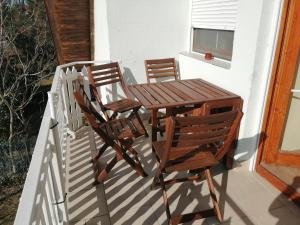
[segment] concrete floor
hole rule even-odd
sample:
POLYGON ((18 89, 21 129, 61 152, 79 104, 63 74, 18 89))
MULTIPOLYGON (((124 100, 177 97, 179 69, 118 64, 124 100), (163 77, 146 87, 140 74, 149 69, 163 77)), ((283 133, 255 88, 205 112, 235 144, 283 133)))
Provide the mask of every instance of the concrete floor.
MULTIPOLYGON (((154 173, 156 169, 155 161, 151 153, 150 137, 137 140, 135 148, 138 152, 145 170, 150 175, 146 178, 139 177, 124 161, 120 161, 110 173, 105 182, 96 186, 92 185, 94 178, 93 166, 89 162, 93 153, 89 144, 87 129, 82 129, 76 140, 69 140, 69 150, 67 154, 67 172, 66 176, 69 218, 72 224, 131 225, 167 225, 162 197, 160 189, 151 191, 150 187, 154 173)), ((230 225, 300 225, 300 209, 286 198, 272 186, 255 173, 250 173, 242 164, 236 166, 233 170, 225 171, 220 167, 213 170, 215 186, 217 190, 221 209, 224 214, 224 220, 223 224, 230 225)), ((212 206, 206 182, 187 182, 169 187, 168 194, 171 205, 171 213, 185 213, 208 208, 212 206)), ((201 224, 206 225, 219 224, 215 218, 211 218, 199 220, 187 224, 201 224)), ((98 165, 103 167, 104 163, 112 158, 114 151, 108 150, 101 158, 98 165)))

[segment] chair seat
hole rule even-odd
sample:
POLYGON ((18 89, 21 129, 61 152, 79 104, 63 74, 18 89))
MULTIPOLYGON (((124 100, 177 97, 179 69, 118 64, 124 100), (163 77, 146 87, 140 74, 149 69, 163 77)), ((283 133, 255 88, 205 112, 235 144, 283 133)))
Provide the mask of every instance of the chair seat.
POLYGON ((115 101, 104 105, 104 107, 108 110, 112 110, 114 112, 122 113, 130 110, 140 108, 141 106, 142 105, 138 102, 130 99, 120 99, 122 100, 115 101))
MULTIPOLYGON (((195 148, 191 147, 190 149, 185 148, 184 150, 171 150, 170 155, 170 159, 167 164, 165 168, 166 173, 167 172, 178 171, 184 171, 203 168, 208 167, 214 166, 214 165, 218 164, 218 160, 214 157, 214 152, 216 152, 216 148, 211 146, 209 147, 195 148)), ((154 142, 153 145, 155 152, 160 160, 161 160, 165 151, 166 151, 165 146, 166 141, 157 141, 159 142, 154 142)))
POLYGON ((145 133, 144 129, 142 127, 136 118, 134 119, 123 118, 121 119, 117 119, 110 121, 109 121, 101 126, 100 127, 101 129, 105 129, 103 130, 108 133, 111 138, 116 139, 122 141, 133 139, 137 138, 144 135, 145 133))

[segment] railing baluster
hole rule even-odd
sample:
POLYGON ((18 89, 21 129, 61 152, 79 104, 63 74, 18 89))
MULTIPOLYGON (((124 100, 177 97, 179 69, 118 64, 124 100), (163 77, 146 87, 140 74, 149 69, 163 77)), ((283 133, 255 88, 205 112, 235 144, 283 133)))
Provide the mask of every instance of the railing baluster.
MULTIPOLYGON (((32 160, 27 175, 14 224, 18 225, 29 224, 37 225, 40 224, 68 224, 69 220, 67 212, 67 207, 65 199, 65 161, 67 133, 75 137, 75 133, 82 125, 81 112, 77 106, 73 96, 72 81, 80 75, 73 65, 78 64, 84 65, 81 71, 84 78, 85 91, 90 94, 85 64, 98 63, 106 63, 100 62, 87 61, 87 62, 72 63, 57 67, 54 77, 46 108, 44 114, 40 130, 32 157, 32 160), (62 204, 53 205, 57 202, 62 204), (63 68, 67 68, 65 73, 63 68), (71 72, 69 68, 73 68, 71 72)), ((95 149, 95 143, 94 134, 90 129, 89 134, 90 147, 95 149)))

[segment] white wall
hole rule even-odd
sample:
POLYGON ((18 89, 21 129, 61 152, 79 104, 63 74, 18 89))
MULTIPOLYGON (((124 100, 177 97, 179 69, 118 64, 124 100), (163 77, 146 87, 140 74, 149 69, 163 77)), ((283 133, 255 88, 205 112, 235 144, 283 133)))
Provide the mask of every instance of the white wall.
POLYGON ((111 60, 120 60, 121 64, 125 70, 124 75, 128 83, 139 83, 146 82, 146 76, 144 68, 144 59, 171 57, 177 57, 179 52, 185 50, 188 44, 188 32, 189 0, 107 0, 108 29, 109 33, 110 54, 111 60))
POLYGON ((107 4, 106 0, 94 0, 94 43, 94 59, 97 61, 105 61, 110 59, 110 47, 108 27, 107 8, 107 4))
POLYGON ((259 0, 240 0, 238 9, 237 22, 234 39, 233 54, 230 69, 225 69, 185 55, 180 55, 179 59, 181 76, 184 79, 195 78, 199 77, 223 87, 241 96, 244 101, 243 111, 245 113, 241 127, 240 134, 241 139, 236 154, 236 159, 245 160, 252 158, 255 153, 256 147, 257 136, 259 132, 261 115, 266 91, 266 86, 269 75, 270 61, 272 57, 274 42, 274 37, 276 33, 277 22, 276 18, 278 10, 278 1, 270 0, 263 1, 259 0))

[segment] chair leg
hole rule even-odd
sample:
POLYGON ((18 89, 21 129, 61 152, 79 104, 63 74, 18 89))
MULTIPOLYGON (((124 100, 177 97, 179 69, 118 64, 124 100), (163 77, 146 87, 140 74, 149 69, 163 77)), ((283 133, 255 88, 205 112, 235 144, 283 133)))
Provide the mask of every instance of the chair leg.
POLYGON ((128 149, 131 154, 133 155, 134 159, 137 163, 137 164, 141 165, 141 163, 139 159, 138 154, 135 150, 134 148, 130 147, 128 149))
POLYGON ((136 162, 125 152, 123 152, 122 156, 125 161, 141 176, 143 177, 147 177, 148 175, 143 169, 139 161, 137 162, 136 162))
MULTIPOLYGON (((163 137, 163 132, 160 130, 159 132, 161 137, 163 137)), ((158 124, 159 128, 161 124, 160 122, 160 119, 158 119, 158 124)))
POLYGON ((149 136, 147 131, 138 113, 138 110, 134 110, 134 113, 139 122, 143 129, 145 133, 145 137, 148 137, 149 136))
POLYGON ((91 163, 95 163, 101 156, 105 151, 109 145, 108 145, 105 143, 99 150, 95 156, 91 159, 91 163))
POLYGON ((172 224, 172 220, 170 211, 169 204, 167 196, 167 193, 165 185, 163 176, 161 172, 160 172, 158 176, 162 190, 164 205, 165 205, 166 213, 168 220, 168 224, 172 224))
POLYGON ((150 187, 150 190, 153 190, 159 185, 160 181, 159 177, 161 172, 160 170, 157 170, 154 176, 152 183, 150 187))
POLYGON ((211 195, 214 207, 214 210, 218 220, 220 221, 218 222, 222 222, 223 218, 221 213, 217 199, 216 192, 215 194, 215 189, 213 184, 212 179, 210 172, 210 170, 208 169, 205 170, 205 175, 207 180, 210 193, 210 195, 211 195))
POLYGON ((106 166, 96 177, 96 179, 95 184, 100 183, 104 181, 108 174, 118 161, 118 159, 117 154, 106 166))

